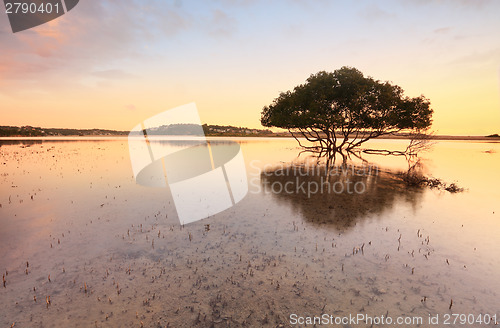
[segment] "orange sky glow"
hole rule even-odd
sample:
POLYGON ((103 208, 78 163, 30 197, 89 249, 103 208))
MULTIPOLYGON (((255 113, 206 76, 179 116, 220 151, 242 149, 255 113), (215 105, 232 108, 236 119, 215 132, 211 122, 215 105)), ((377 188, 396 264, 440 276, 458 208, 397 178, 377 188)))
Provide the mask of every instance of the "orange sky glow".
POLYGON ((263 1, 213 1, 197 3, 151 1, 147 3, 131 0, 108 0, 104 1, 83 1, 69 13, 47 24, 13 34, 5 13, 0 13, 0 95, 1 125, 5 125, 128 130, 146 118, 173 107, 192 102, 196 103, 203 123, 260 128, 260 111, 282 92, 302 83, 311 74, 323 70, 332 71, 343 66, 352 66, 377 79, 390 81, 401 86, 409 97, 423 95, 430 99, 434 110, 433 129, 437 134, 466 135, 486 135, 500 132, 500 42, 498 38, 500 3, 495 1, 387 1, 331 2, 279 1, 271 5, 263 1))

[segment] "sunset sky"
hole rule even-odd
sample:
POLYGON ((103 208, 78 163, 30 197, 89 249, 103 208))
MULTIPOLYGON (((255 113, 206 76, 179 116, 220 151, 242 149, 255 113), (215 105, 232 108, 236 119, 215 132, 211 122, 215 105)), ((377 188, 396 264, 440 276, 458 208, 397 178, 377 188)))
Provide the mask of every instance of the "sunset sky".
POLYGON ((343 66, 352 66, 377 79, 390 81, 401 86, 409 96, 425 95, 435 111, 433 128, 438 134, 477 135, 500 133, 500 5, 500 1, 491 0, 311 1, 302 0, 274 1, 244 0, 187 1, 82 0, 73 10, 60 18, 39 27, 13 34, 6 13, 0 11, 0 125, 28 125, 45 127, 96 128, 127 130, 156 113, 187 103, 196 102, 203 123, 242 126, 260 128, 260 111, 280 93, 304 82, 309 75, 320 70, 332 71, 343 66))

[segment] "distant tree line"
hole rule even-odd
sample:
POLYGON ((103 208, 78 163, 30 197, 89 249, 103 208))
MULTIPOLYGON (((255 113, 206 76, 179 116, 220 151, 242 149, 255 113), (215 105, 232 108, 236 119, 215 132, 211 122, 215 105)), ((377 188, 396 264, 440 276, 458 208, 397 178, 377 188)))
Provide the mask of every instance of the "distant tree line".
POLYGON ((3 137, 30 136, 34 137, 51 136, 74 136, 97 135, 126 135, 129 133, 126 131, 121 131, 98 129, 75 129, 53 128, 46 128, 27 126, 18 127, 14 126, 0 126, 0 136, 3 137))
MULTIPOLYGON (((0 126, 0 137, 15 137, 19 136, 24 137, 62 136, 125 136, 129 134, 129 131, 120 131, 100 129, 75 129, 53 128, 46 128, 27 126, 18 127, 14 126, 0 126)), ((252 129, 244 127, 239 127, 219 125, 211 125, 203 124, 201 127, 205 135, 210 136, 266 136, 274 134, 270 130, 252 129)), ((169 125, 165 125, 147 130, 148 134, 157 135, 196 135, 200 134, 200 126, 195 124, 173 124, 169 125)))
POLYGON ((262 136, 271 135, 274 133, 268 129, 263 130, 261 129, 254 129, 243 127, 239 127, 219 125, 211 125, 203 124, 203 130, 205 135, 212 136, 222 135, 233 136, 248 136, 253 135, 262 136))

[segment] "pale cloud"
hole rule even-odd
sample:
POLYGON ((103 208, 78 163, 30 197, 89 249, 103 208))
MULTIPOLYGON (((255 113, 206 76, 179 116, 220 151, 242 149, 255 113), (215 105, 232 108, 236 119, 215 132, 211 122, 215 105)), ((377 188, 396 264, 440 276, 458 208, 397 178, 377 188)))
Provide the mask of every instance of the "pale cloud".
POLYGON ((359 12, 360 16, 368 21, 383 21, 390 20, 396 18, 395 14, 381 8, 377 5, 373 3, 365 7, 359 12))
POLYGON ((437 5, 442 6, 455 7, 467 9, 483 9, 483 8, 496 3, 499 1, 491 0, 405 0, 403 3, 414 5, 437 5))
POLYGON ((135 77, 135 75, 120 69, 109 69, 107 70, 95 71, 91 73, 93 75, 100 78, 109 79, 127 79, 135 77))
POLYGON ((460 66, 467 65, 474 65, 484 67, 490 66, 490 67, 498 65, 500 61, 500 47, 496 47, 488 49, 471 49, 470 53, 461 55, 451 62, 460 66))
POLYGON ((254 5, 257 3, 262 1, 259 0, 217 0, 214 2, 219 3, 225 6, 245 6, 254 5))
POLYGON ((499 97, 500 95, 500 67, 499 65, 498 72, 498 79, 499 93, 499 97))
MULTIPOLYGON (((75 9, 59 18, 32 29, 13 34, 6 15, 0 15, 0 43, 2 47, 0 54, 0 85, 9 87, 1 88, 0 93, 11 93, 23 88, 35 85, 39 88, 48 88, 53 86, 45 82, 50 81, 63 87, 78 86, 79 81, 94 76, 110 79, 124 79, 135 73, 119 69, 121 62, 148 62, 151 58, 162 54, 161 50, 153 51, 142 51, 158 44, 162 46, 186 32, 192 32, 199 37, 219 38, 232 36, 237 28, 237 20, 221 9, 212 8, 214 3, 209 4, 207 13, 200 12, 193 14, 191 9, 185 4, 179 1, 168 3, 160 1, 118 0, 106 0, 104 1, 81 1, 75 9)), ((235 5, 250 4, 245 1, 236 1, 235 5)))
POLYGON ((116 66, 121 60, 140 59, 144 56, 139 50, 142 45, 155 38, 155 34, 172 35, 181 32, 186 25, 180 15, 175 14, 174 9, 165 6, 159 7, 154 5, 145 6, 143 2, 132 0, 108 0, 106 1, 81 1, 74 10, 55 20, 32 29, 13 34, 6 15, 0 15, 0 43, 2 47, 0 54, 0 83, 3 87, 0 92, 9 93, 33 85, 43 88, 47 80, 58 81, 63 87, 76 83, 87 75, 96 75, 107 78, 125 78, 124 72, 110 70, 99 72, 96 67, 116 66), (166 18, 171 24, 163 23, 166 18))
POLYGON ((168 9, 162 13, 161 18, 156 20, 159 28, 165 36, 174 36, 193 27, 192 21, 194 20, 189 14, 182 12, 178 10, 179 6, 176 6, 176 9, 168 9))
POLYGON ((442 34, 447 33, 451 31, 451 28, 449 27, 441 27, 443 28, 438 28, 433 31, 434 33, 438 34, 442 34))
POLYGON ((231 17, 223 11, 218 9, 213 12, 212 17, 207 25, 209 29, 211 35, 218 37, 222 36, 224 37, 231 36, 236 31, 237 25, 236 20, 231 17))

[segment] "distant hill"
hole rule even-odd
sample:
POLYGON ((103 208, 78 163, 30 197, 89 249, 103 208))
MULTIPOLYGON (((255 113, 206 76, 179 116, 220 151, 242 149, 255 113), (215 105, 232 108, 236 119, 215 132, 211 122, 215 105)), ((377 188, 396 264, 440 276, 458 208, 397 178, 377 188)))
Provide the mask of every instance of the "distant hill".
MULTIPOLYGON (((56 136, 127 136, 130 131, 120 131, 100 129, 75 129, 53 128, 46 128, 27 126, 18 127, 14 126, 0 126, 0 137, 33 137, 56 136)), ((242 127, 211 125, 204 124, 201 128, 206 136, 272 136, 273 132, 269 130, 253 129, 242 127)), ((200 126, 195 124, 173 124, 171 125, 165 125, 147 130, 149 135, 200 135, 201 131, 200 126)))
POLYGON ((268 129, 263 130, 261 129, 252 129, 244 127, 225 126, 219 125, 210 125, 204 124, 202 127, 205 135, 210 136, 272 136, 273 132, 268 129))

